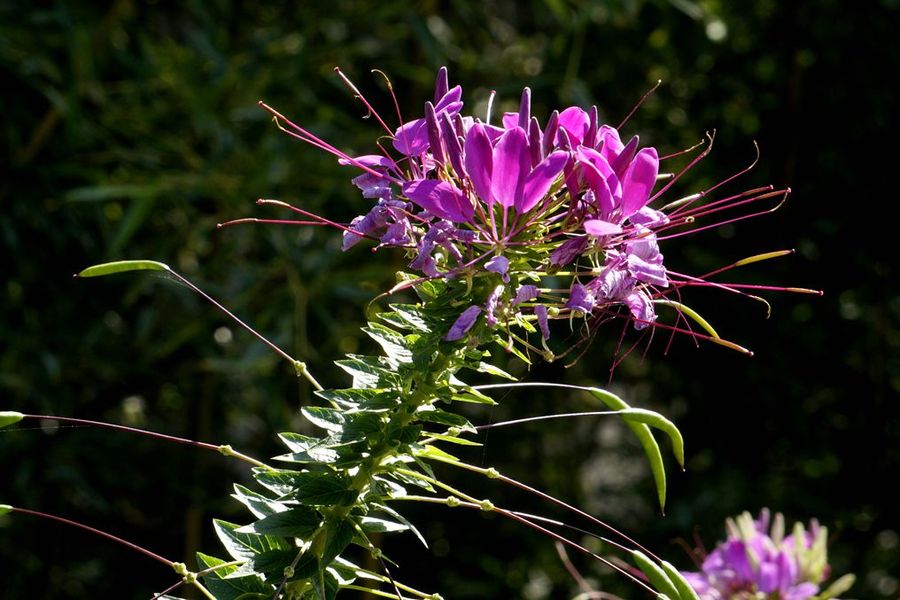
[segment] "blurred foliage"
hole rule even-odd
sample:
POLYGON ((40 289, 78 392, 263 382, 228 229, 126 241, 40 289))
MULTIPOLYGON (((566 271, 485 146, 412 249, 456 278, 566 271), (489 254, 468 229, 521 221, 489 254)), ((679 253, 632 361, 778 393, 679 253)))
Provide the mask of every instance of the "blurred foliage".
MULTIPOLYGON (((361 213, 367 206, 332 159, 279 133, 254 103, 264 100, 346 150, 369 152, 378 131, 330 70, 339 63, 386 115, 393 114, 382 80, 370 68, 390 73, 404 115, 418 115, 437 67, 446 63, 478 112, 494 88, 502 108, 515 106, 522 85, 533 87, 536 115, 568 103, 599 104, 603 117, 616 124, 658 78, 664 82, 626 127, 667 153, 684 148, 715 127, 716 149, 678 192, 700 189, 749 163, 757 139, 764 157, 742 185, 792 185, 793 199, 776 215, 665 244, 668 266, 698 273, 757 252, 796 246, 797 257, 747 268, 742 280, 825 288, 824 298, 777 297, 771 321, 760 306, 707 290, 688 297, 725 335, 757 351, 753 359, 679 339, 665 358, 666 337, 659 334, 643 360, 639 349, 616 369, 612 385, 630 401, 674 416, 688 439, 688 472, 672 477, 669 516, 657 519, 646 465, 620 425, 612 422, 553 423, 490 433, 482 459, 614 522, 676 564, 688 568, 687 556, 673 541, 701 536, 711 548, 725 516, 767 505, 798 521, 817 516, 835 532, 831 555, 835 570, 861 576, 853 595, 869 598, 898 597, 898 494, 889 485, 900 468, 900 301, 890 232, 898 212, 891 193, 892 155, 873 144, 897 133, 896 97, 889 79, 900 67, 898 2, 658 0, 582 0, 258 3, 217 1, 0 2, 0 49, 2 157, 0 247, 6 256, 0 335, 0 408, 108 420, 215 442, 264 456, 276 453, 274 432, 301 427, 296 410, 311 394, 267 349, 182 288, 150 275, 73 282, 71 274, 90 264, 119 258, 149 258, 169 263, 308 364, 326 386, 345 382, 329 361, 366 343, 356 332, 369 299, 389 284, 403 257, 359 248, 343 255, 335 231, 245 226, 216 231, 215 223, 243 216, 284 217, 252 203, 259 196, 280 198, 341 221, 361 213)), ((173 559, 188 560, 195 549, 217 551, 209 519, 243 517, 227 493, 246 473, 222 458, 118 434, 32 423, 0 435, 3 502, 72 517, 124 536, 173 559)), ((412 538, 391 541, 388 550, 410 582, 453 598, 566 598, 578 591, 548 541, 495 518, 424 507, 415 515, 432 544, 424 553, 412 538)), ((57 525, 0 516, 0 557, 5 591, 28 598, 149 597, 176 578, 117 547, 57 525)), ((525 377, 605 384, 618 330, 609 329, 573 369, 546 364, 525 377)), ((472 414, 476 422, 588 405, 584 398, 516 393, 492 413, 472 414)), ((560 516, 556 511, 494 486, 460 478, 456 482, 505 505, 560 516)), ((601 589, 618 589, 616 580, 595 565, 573 556, 574 564, 601 589)))

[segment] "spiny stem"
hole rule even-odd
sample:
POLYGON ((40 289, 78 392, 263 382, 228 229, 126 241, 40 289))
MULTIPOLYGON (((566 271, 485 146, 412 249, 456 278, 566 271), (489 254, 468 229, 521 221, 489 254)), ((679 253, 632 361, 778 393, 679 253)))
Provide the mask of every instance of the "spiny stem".
POLYGON ((272 471, 271 467, 260 461, 234 450, 228 445, 218 445, 141 429, 112 423, 85 419, 52 415, 44 415, 24 414, 23 419, 30 419, 53 420, 81 425, 117 430, 146 436, 157 439, 215 451, 225 456, 232 457, 272 471))

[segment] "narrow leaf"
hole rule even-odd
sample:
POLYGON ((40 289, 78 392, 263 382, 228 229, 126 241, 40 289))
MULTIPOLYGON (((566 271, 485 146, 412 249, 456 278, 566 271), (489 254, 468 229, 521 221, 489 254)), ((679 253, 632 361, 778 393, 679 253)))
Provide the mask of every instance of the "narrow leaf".
POLYGON ((164 271, 171 271, 169 266, 161 262, 146 260, 124 260, 94 265, 83 270, 76 275, 78 278, 96 277, 125 272, 145 270, 164 271))
POLYGON ((7 427, 20 421, 25 417, 22 413, 14 411, 0 411, 0 428, 7 427))
POLYGON ((293 537, 306 538, 315 532, 321 522, 321 518, 316 510, 305 507, 293 507, 289 510, 270 515, 252 524, 237 529, 236 533, 250 533, 283 537, 293 537))

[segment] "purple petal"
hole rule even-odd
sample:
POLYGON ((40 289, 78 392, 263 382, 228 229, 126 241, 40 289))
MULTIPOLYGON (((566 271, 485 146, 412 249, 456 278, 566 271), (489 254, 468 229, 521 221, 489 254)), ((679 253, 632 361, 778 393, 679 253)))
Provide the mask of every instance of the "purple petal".
POLYGON ((590 107, 589 116, 589 126, 583 141, 583 145, 589 147, 594 147, 597 138, 599 119, 598 108, 594 105, 590 107))
POLYGON ((408 198, 435 216, 457 222, 469 222, 474 214, 474 208, 462 191, 450 183, 436 180, 414 180, 403 183, 403 193, 408 198))
POLYGON ((530 171, 530 160, 525 131, 518 127, 514 127, 502 135, 493 151, 493 170, 491 182, 491 194, 493 199, 505 207, 511 207, 522 194, 525 179, 530 171))
POLYGON ((493 170, 493 153, 490 141, 483 125, 479 123, 470 128, 465 139, 465 156, 464 160, 466 172, 471 180, 477 196, 490 207, 494 201, 491 191, 491 182, 493 170))
POLYGON ((597 295, 601 300, 614 301, 624 298, 633 292, 635 285, 635 281, 628 275, 627 271, 614 264, 604 269, 600 276, 589 282, 588 286, 596 290, 597 295))
POLYGON ((480 306, 473 305, 469 307, 457 318, 444 338, 445 341, 455 341, 460 339, 471 329, 482 310, 480 306))
POLYGON ((536 305, 534 308, 534 312, 537 318, 538 323, 543 339, 545 340, 549 339, 550 335, 548 320, 548 312, 546 306, 542 305, 536 305))
POLYGON ((525 180, 521 201, 516 203, 516 209, 519 214, 529 211, 542 199, 562 171, 568 160, 568 153, 560 151, 556 151, 538 164, 525 180))
POLYGON ((664 213, 646 206, 645 206, 629 217, 629 221, 634 224, 649 227, 655 227, 667 224, 669 220, 668 216, 664 213))
POLYGON ((513 306, 520 304, 524 302, 529 302, 537 298, 541 294, 537 286, 529 284, 524 284, 519 287, 512 303, 513 306))
POLYGON ((436 78, 434 102, 437 103, 447 94, 449 87, 449 80, 447 66, 442 66, 439 70, 436 78))
POLYGON ((576 258, 581 255, 586 248, 590 240, 587 236, 579 236, 568 239, 551 253, 550 262, 553 266, 563 266, 572 262, 576 258))
POLYGON ((602 147, 601 152, 606 160, 611 162, 620 154, 624 147, 617 130, 611 126, 603 125, 598 129, 598 144, 602 143, 602 147))
POLYGON ((365 198, 375 199, 376 198, 388 200, 392 198, 393 194, 390 185, 390 181, 386 178, 376 176, 368 172, 363 173, 352 179, 352 183, 362 191, 362 196, 365 198))
POLYGON ((559 124, 559 112, 555 110, 551 113, 543 134, 543 141, 542 150, 544 155, 549 154, 553 148, 556 141, 559 124))
POLYGON ((622 232, 621 226, 599 219, 589 219, 584 221, 584 229, 588 234, 593 236, 614 235, 622 232))
POLYGON ((784 596, 784 600, 807 600, 815 595, 819 590, 818 586, 809 582, 804 582, 788 590, 784 596))
POLYGON ((581 147, 578 151, 576 156, 585 178, 597 201, 601 216, 610 217, 619 203, 618 199, 621 194, 621 187, 618 179, 610 165, 602 155, 595 150, 581 147))
POLYGON ((504 290, 505 289, 503 285, 497 285, 489 296, 485 304, 485 319, 487 324, 492 327, 497 326, 498 320, 495 314, 500 304, 501 297, 504 290))
POLYGON ((364 155, 356 157, 351 157, 352 160, 344 159, 342 158, 338 160, 339 165, 346 166, 354 166, 358 164, 361 164, 368 167, 378 167, 391 168, 395 166, 395 162, 388 157, 381 155, 364 155))
POLYGON ((580 310, 585 313, 591 313, 595 304, 595 298, 593 292, 583 285, 578 283, 572 285, 569 298, 565 307, 580 310))
POLYGON ((429 144, 434 160, 439 163, 444 163, 444 155, 440 132, 434 106, 429 102, 425 102, 425 112, 426 130, 429 140, 429 144))
POLYGON ((485 263, 485 269, 489 271, 497 273, 501 275, 504 282, 508 282, 509 280, 508 270, 509 266, 509 261, 506 257, 499 255, 493 257, 485 263))
POLYGON ((531 89, 525 86, 522 93, 518 115, 518 126, 527 131, 529 126, 529 122, 531 118, 531 89))
POLYGON ((537 119, 532 116, 528 129, 528 143, 530 152, 532 168, 536 166, 544 159, 546 155, 543 151, 543 135, 537 119))
POLYGON ((505 112, 502 117, 501 120, 504 130, 514 129, 518 124, 519 120, 519 114, 515 112, 505 112))
POLYGON ((407 156, 418 156, 427 150, 429 144, 426 124, 424 119, 416 119, 405 124, 398 128, 394 133, 393 146, 399 152, 407 156))
POLYGON ((439 122, 446 151, 450 161, 451 165, 456 173, 461 176, 464 172, 461 143, 454 129, 450 116, 446 113, 442 113, 439 118, 439 122))
POLYGON ((637 291, 625 297, 623 301, 628 308, 635 319, 634 328, 637 330, 641 330, 647 327, 656 320, 656 314, 652 302, 644 292, 637 291))
POLYGON ((638 152, 625 173, 623 182, 622 205, 622 211, 623 217, 629 217, 647 204, 658 173, 659 161, 655 148, 645 148, 638 152))
POLYGON ((447 111, 453 113, 459 112, 462 107, 462 103, 460 102, 462 94, 462 89, 458 84, 451 89, 438 100, 435 103, 435 112, 447 111))
POLYGON ((587 113, 579 107, 574 106, 566 109, 560 113, 559 120, 559 128, 566 130, 571 138, 576 141, 576 145, 582 143, 589 128, 589 117, 587 113))
POLYGON ((380 239, 381 244, 400 246, 409 244, 410 240, 407 231, 407 224, 403 222, 395 222, 388 227, 386 232, 380 239))
POLYGON ((619 178, 622 179, 628 167, 634 158, 639 144, 639 136, 635 135, 610 163, 613 169, 619 178))

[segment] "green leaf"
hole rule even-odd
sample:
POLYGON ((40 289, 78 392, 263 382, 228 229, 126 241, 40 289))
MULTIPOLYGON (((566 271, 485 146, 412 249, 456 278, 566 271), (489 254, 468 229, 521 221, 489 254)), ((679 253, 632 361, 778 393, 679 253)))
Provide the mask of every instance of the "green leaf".
POLYGON ((293 453, 275 457, 275 460, 306 464, 307 463, 318 463, 329 464, 337 462, 340 457, 339 452, 328 446, 333 438, 315 438, 291 432, 279 433, 279 438, 293 453))
POLYGON ((458 427, 463 428, 472 427, 468 420, 460 415, 441 410, 436 408, 432 405, 421 405, 415 413, 416 418, 426 422, 458 427))
POLYGON ((362 408, 370 410, 387 410, 398 405, 401 401, 396 390, 390 389, 366 389, 348 388, 333 390, 323 390, 315 392, 319 397, 349 409, 362 408))
POLYGON ((345 517, 336 522, 332 521, 328 526, 325 545, 321 557, 321 565, 329 565, 352 541, 356 531, 354 524, 351 518, 345 517))
POLYGON ((425 445, 422 449, 415 452, 416 456, 426 458, 436 458, 434 459, 454 462, 459 462, 458 458, 432 445, 425 445))
POLYGON ((10 512, 15 508, 10 505, 4 504, 0 504, 0 516, 10 513, 10 512))
POLYGON ((243 504, 244 504, 251 513, 258 518, 262 518, 286 510, 285 505, 247 488, 239 484, 234 484, 235 493, 231 496, 243 504))
POLYGON ((467 365, 476 371, 513 381, 517 381, 516 377, 497 367, 487 362, 481 361, 473 365, 467 365))
POLYGON ((398 364, 407 364, 412 362, 412 355, 407 341, 403 336, 387 327, 376 323, 370 323, 368 327, 363 327, 362 330, 378 343, 382 348, 387 357, 398 364))
POLYGON ((360 520, 360 525, 364 531, 378 533, 399 532, 409 530, 409 526, 405 524, 376 517, 363 516, 360 520))
POLYGON ((700 597, 683 575, 669 562, 663 560, 660 564, 663 570, 678 591, 678 600, 700 600, 700 597))
POLYGON ((318 512, 313 509, 305 507, 293 507, 288 510, 267 516, 252 524, 236 529, 237 533, 250 533, 283 537, 291 537, 306 538, 314 533, 318 528, 321 522, 321 518, 318 512))
POLYGON ((171 268, 166 264, 159 262, 147 260, 125 260, 94 265, 83 270, 75 276, 81 278, 96 277, 125 272, 145 270, 164 271, 171 272, 171 268))
MULTIPOLYGON (((257 575, 253 574, 241 577, 227 578, 228 575, 238 570, 237 566, 232 565, 211 571, 202 576, 203 583, 217 600, 248 600, 252 598, 266 598, 271 596, 273 589, 268 585, 257 575)), ((198 552, 197 557, 198 566, 204 570, 223 565, 227 562, 198 552)))
POLYGON ((414 525, 402 515, 394 509, 384 504, 374 504, 373 502, 372 506, 388 514, 407 527, 421 542, 426 549, 428 545, 424 537, 414 525))
POLYGON ((300 471, 286 470, 275 470, 259 468, 252 469, 254 479, 263 486, 281 496, 284 496, 292 493, 295 487, 295 477, 301 473, 300 471))
POLYGON ((339 585, 335 576, 328 570, 321 570, 312 576, 312 582, 316 600, 335 600, 339 589, 339 585))
POLYGON ((217 535, 228 553, 236 560, 245 560, 263 552, 279 549, 287 549, 291 547, 287 542, 279 538, 252 533, 238 533, 239 526, 219 519, 214 519, 214 527, 217 535))
POLYGON ((647 577, 654 589, 673 600, 677 600, 681 597, 677 589, 663 569, 641 552, 637 550, 633 550, 631 554, 636 564, 639 568, 647 577))
POLYGON ((399 328, 421 333, 429 333, 432 331, 429 320, 422 309, 414 305, 398 304, 390 305, 392 312, 381 313, 378 318, 388 324, 399 328))
POLYGON ((347 359, 336 361, 335 364, 350 374, 353 378, 353 387, 360 388, 391 388, 400 389, 402 381, 400 377, 386 359, 362 355, 349 355, 347 359))
POLYGON ((341 475, 329 473, 301 473, 293 477, 295 490, 294 498, 302 504, 317 506, 348 506, 356 500, 358 492, 351 487, 349 479, 341 475))
POLYGON ((13 411, 0 411, 0 429, 7 427, 20 421, 24 418, 24 414, 19 412, 13 411))
POLYGON ((301 407, 301 412, 304 417, 313 424, 327 431, 334 432, 340 431, 343 428, 346 421, 345 411, 333 408, 309 406, 311 407, 301 407))
MULTIPOLYGON (((633 432, 642 446, 648 459, 657 490, 658 499, 661 509, 664 510, 667 490, 666 476, 661 451, 648 426, 642 423, 625 420, 626 424, 633 432)), ((599 388, 584 388, 611 409, 620 411, 630 409, 629 405, 616 395, 599 388)))
POLYGON ((441 434, 426 432, 427 436, 434 439, 460 445, 469 446, 482 446, 481 443, 459 437, 441 434))
POLYGON ((673 446, 673 453, 680 466, 684 467, 684 444, 683 437, 677 428, 672 422, 656 412, 644 409, 636 408, 631 408, 620 411, 620 413, 626 421, 634 421, 642 423, 661 430, 670 438, 673 446))

